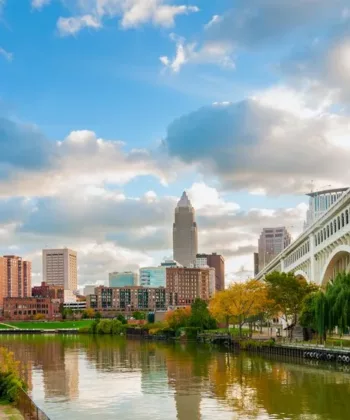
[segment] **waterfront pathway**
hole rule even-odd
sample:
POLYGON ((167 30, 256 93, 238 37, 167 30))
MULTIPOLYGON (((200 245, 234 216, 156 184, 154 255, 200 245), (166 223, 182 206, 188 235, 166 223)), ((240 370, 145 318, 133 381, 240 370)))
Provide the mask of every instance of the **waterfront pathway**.
POLYGON ((0 322, 0 325, 2 325, 10 329, 14 329, 18 330, 19 328, 12 325, 7 324, 2 322, 0 322))

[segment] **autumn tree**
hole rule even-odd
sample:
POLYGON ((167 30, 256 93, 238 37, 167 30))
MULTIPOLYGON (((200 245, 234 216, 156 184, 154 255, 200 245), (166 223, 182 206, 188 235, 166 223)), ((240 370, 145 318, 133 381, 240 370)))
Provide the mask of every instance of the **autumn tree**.
POLYGON ((301 312, 304 299, 311 293, 316 292, 319 288, 315 285, 306 281, 305 279, 297 277, 291 272, 287 273, 275 271, 265 276, 265 281, 267 285, 268 297, 271 301, 275 302, 274 309, 276 314, 280 314, 290 329, 290 339, 293 335, 293 330, 298 320, 298 316, 301 312))
POLYGON ((190 307, 186 307, 184 308, 180 308, 173 311, 171 311, 167 312, 165 319, 168 324, 171 329, 172 327, 175 331, 176 330, 180 328, 188 326, 191 315, 191 309, 190 307))
POLYGON ((258 280, 250 280, 244 283, 233 283, 227 290, 217 293, 212 300, 210 304, 210 308, 214 316, 220 319, 225 319, 227 325, 232 318, 239 326, 239 335, 242 336, 242 327, 248 318, 261 313, 268 300, 266 284, 258 280))

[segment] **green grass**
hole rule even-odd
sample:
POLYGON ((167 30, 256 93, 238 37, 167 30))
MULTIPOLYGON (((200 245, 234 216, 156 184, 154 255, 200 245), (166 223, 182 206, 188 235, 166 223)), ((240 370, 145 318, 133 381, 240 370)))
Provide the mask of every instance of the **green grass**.
MULTIPOLYGON (((227 328, 218 328, 220 329, 210 330, 205 330, 204 333, 212 333, 227 334, 228 331, 227 328)), ((237 328, 230 328, 229 331, 231 336, 238 336, 239 334, 239 329, 237 328)), ((247 334, 249 333, 249 329, 245 328, 242 328, 242 334, 247 334)))
MULTIPOLYGON (((51 321, 47 322, 41 321, 15 321, 11 322, 11 321, 6 322, 6 324, 22 329, 50 329, 54 330, 55 329, 78 329, 84 327, 89 327, 94 320, 81 320, 79 321, 51 321)), ((0 326, 0 328, 7 328, 4 326, 0 326)))
POLYGON ((2 324, 0 324, 0 329, 8 329, 10 328, 2 324))

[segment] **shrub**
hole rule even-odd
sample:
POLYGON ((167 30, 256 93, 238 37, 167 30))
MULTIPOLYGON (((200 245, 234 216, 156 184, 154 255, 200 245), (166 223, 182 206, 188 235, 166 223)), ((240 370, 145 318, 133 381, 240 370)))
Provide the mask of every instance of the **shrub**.
POLYGON ((201 328, 199 327, 185 327, 184 330, 187 338, 192 339, 196 339, 198 334, 201 330, 201 328))
POLYGON ((112 321, 105 319, 101 319, 97 326, 96 332, 99 334, 111 334, 112 322, 112 321))
POLYGON ((0 348, 0 400, 10 402, 14 402, 16 399, 18 391, 22 388, 25 389, 26 387, 25 383, 21 378, 21 367, 20 362, 16 361, 13 353, 4 348, 0 348))

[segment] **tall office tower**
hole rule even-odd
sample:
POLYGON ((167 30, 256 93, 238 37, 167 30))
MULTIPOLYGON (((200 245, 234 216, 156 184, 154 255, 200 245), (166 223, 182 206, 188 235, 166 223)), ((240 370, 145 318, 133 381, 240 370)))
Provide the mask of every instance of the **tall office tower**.
POLYGON ((256 252, 254 254, 254 276, 256 276, 259 272, 259 254, 260 253, 256 252))
POLYGON ((191 204, 191 203, 187 196, 186 192, 184 192, 175 209, 175 222, 173 225, 173 259, 183 266, 188 267, 195 262, 197 251, 198 253, 198 238, 197 225, 195 221, 195 211, 191 204))
POLYGON ((285 227, 279 227, 275 228, 264 228, 261 234, 258 242, 258 246, 259 272, 268 264, 291 243, 291 236, 285 227))
POLYGON ((0 257, 0 307, 3 307, 3 299, 7 297, 31 297, 31 263, 22 259, 21 257, 11 255, 9 256, 0 257))
POLYGON ((42 251, 43 267, 43 281, 49 285, 60 286, 67 290, 74 292, 76 292, 78 288, 77 263, 77 253, 69 249, 66 248, 62 249, 46 249, 42 251))
POLYGON ((215 269, 215 287, 216 291, 220 291, 225 289, 225 260, 223 256, 216 253, 210 254, 196 254, 196 261, 195 265, 200 268, 206 265, 210 267, 215 269))
POLYGON ((319 191, 308 194, 309 198, 309 208, 307 212, 306 219, 304 226, 304 231, 308 228, 324 214, 335 202, 339 200, 342 196, 349 188, 338 188, 336 189, 332 189, 319 191))
POLYGON ((139 278, 137 273, 129 272, 111 272, 113 273, 109 273, 109 287, 120 287, 131 286, 135 286, 139 285, 139 278))

